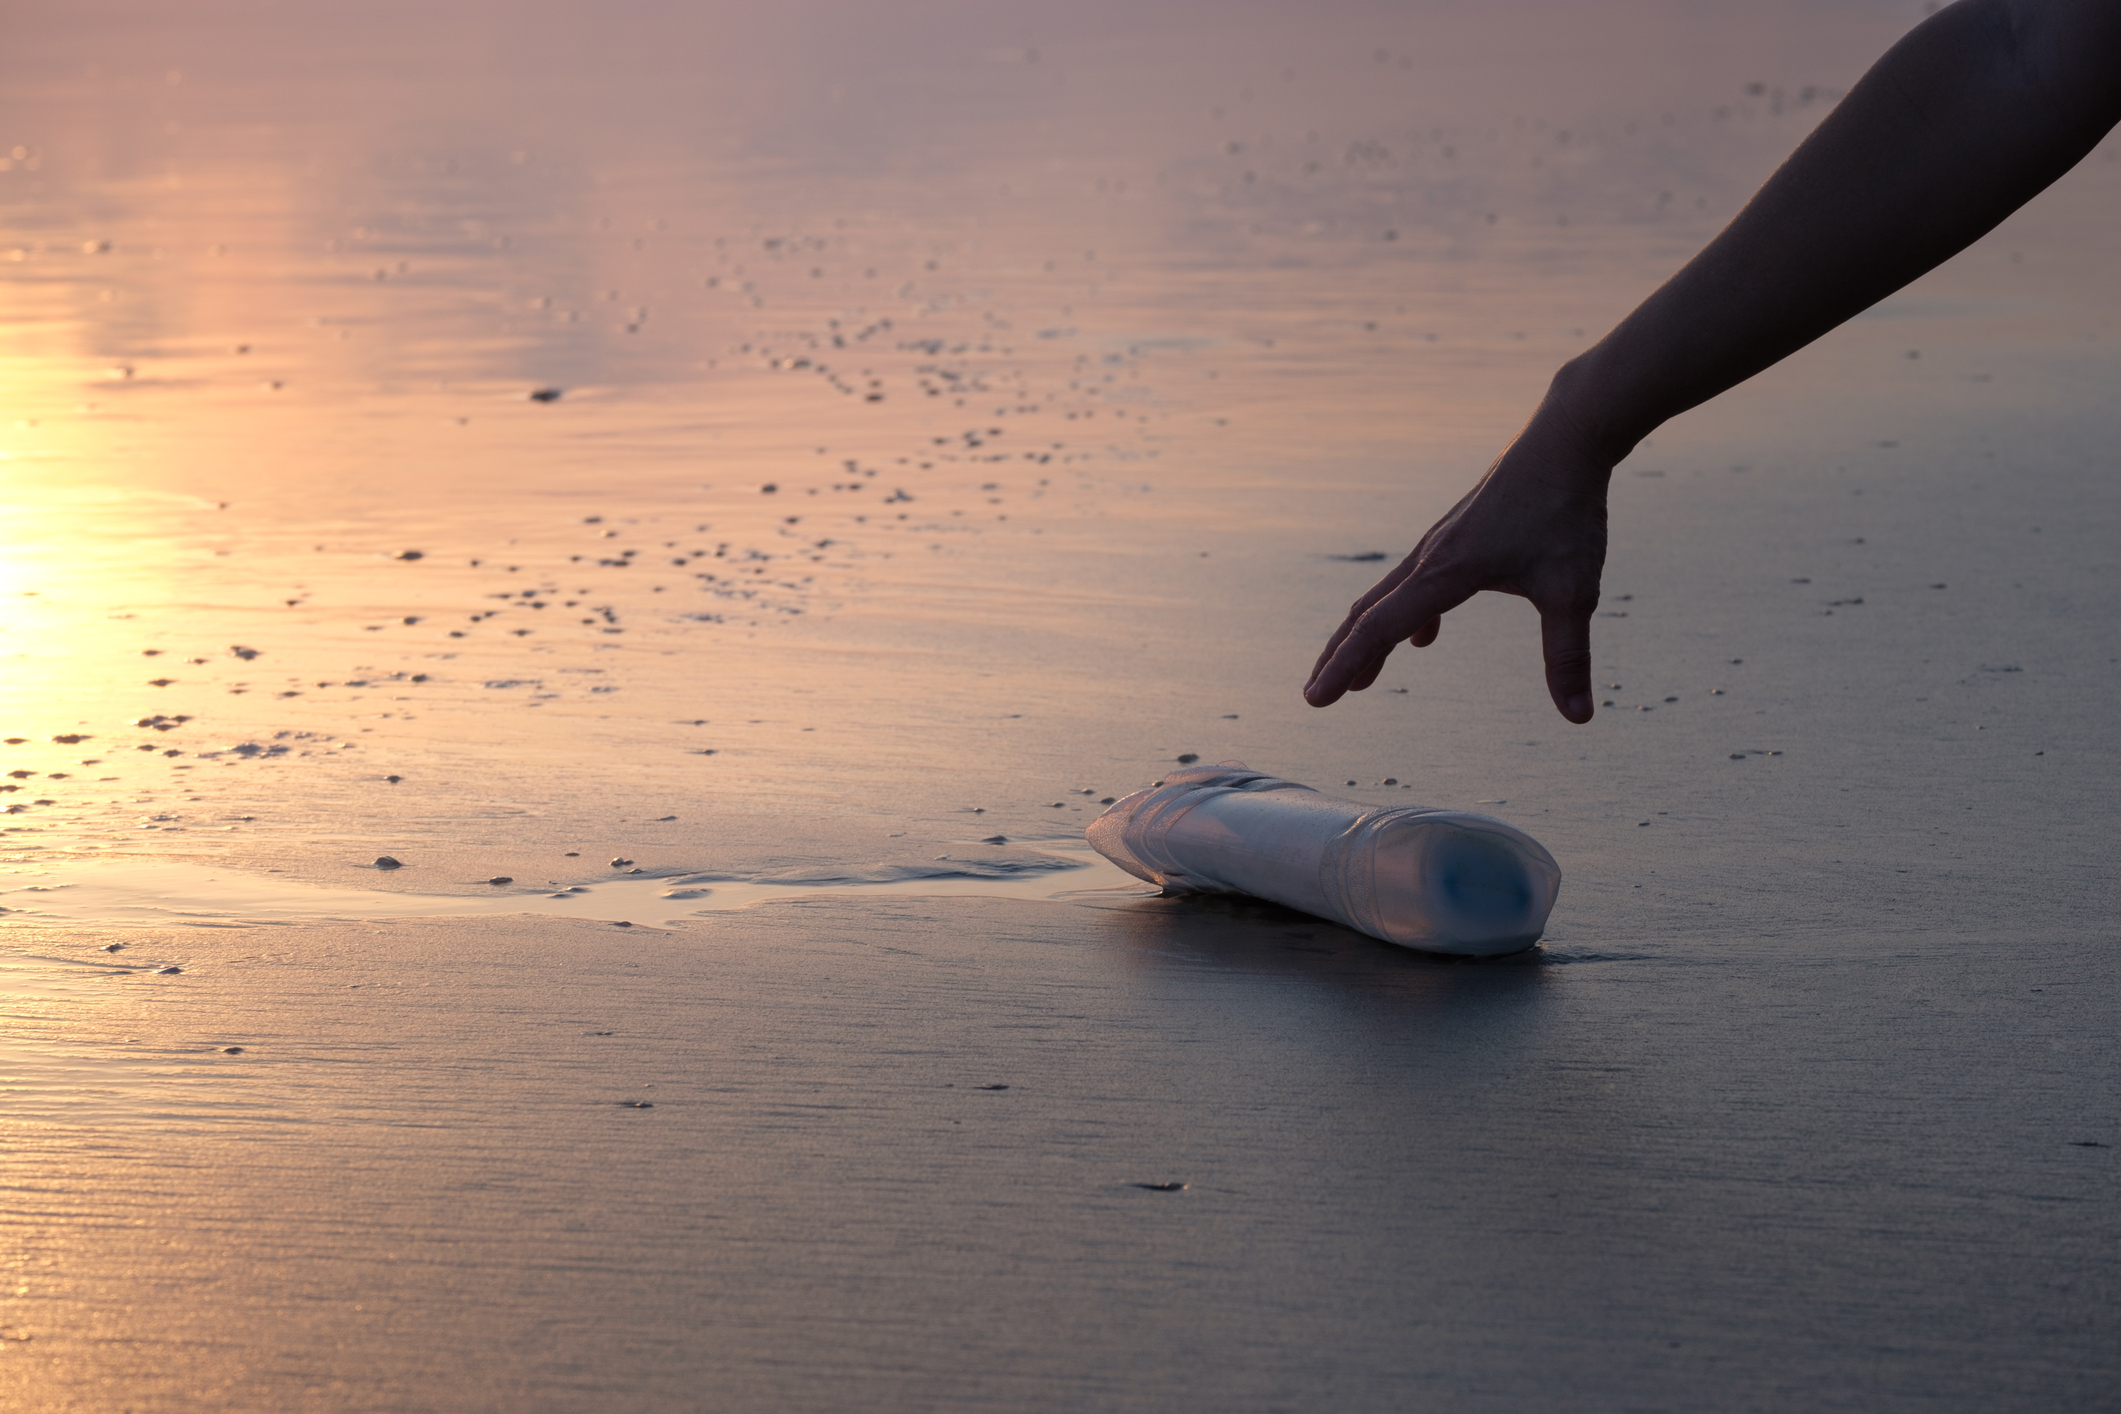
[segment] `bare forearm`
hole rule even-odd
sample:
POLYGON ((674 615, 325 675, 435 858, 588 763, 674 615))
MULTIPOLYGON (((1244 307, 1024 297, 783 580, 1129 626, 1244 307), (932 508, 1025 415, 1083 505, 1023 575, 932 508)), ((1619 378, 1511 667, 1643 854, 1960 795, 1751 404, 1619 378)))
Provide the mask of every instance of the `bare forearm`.
POLYGON ((1884 56, 1715 241, 1593 348, 1558 373, 1548 410, 1564 415, 1608 467, 1657 425, 1752 376, 1964 249, 2078 162, 2121 118, 2121 0, 1962 0, 1927 20, 1884 56))

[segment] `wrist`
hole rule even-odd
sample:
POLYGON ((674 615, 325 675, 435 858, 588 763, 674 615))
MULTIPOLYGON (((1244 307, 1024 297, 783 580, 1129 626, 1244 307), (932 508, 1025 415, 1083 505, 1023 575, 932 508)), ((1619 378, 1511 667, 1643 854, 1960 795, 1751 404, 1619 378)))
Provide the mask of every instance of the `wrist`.
POLYGON ((1553 424, 1554 433, 1574 441, 1580 457, 1595 464, 1606 477, 1656 425, 1654 421, 1633 415, 1620 382, 1601 353, 1599 345, 1561 365, 1550 382, 1548 393, 1535 416, 1535 421, 1553 424))

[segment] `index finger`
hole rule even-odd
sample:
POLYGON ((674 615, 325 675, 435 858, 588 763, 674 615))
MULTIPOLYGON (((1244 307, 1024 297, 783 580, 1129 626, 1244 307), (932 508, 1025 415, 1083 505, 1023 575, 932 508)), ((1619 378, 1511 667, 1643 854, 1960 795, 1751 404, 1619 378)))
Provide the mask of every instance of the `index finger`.
POLYGON ((1328 706, 1350 690, 1369 686, 1393 648, 1471 597, 1472 590, 1436 574, 1413 572, 1380 598, 1347 620, 1305 689, 1306 700, 1315 707, 1328 706))

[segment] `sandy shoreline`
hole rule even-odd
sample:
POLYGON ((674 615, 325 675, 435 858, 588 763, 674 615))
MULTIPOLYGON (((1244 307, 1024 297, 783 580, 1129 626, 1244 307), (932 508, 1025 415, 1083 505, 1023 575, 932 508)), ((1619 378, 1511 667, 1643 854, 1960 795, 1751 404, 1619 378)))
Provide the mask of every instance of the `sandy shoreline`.
MULTIPOLYGON (((1440 964, 1273 910, 1149 900, 1112 908, 913 899, 885 909, 809 901, 726 915, 688 936, 503 919, 128 936, 132 958, 183 957, 181 976, 73 977, 13 1005, 5 1176, 7 1245, 28 1294, 10 1303, 0 1386, 22 1408, 103 1409, 113 1387, 148 1407, 396 1409, 737 1408, 929 1408, 1263 1408, 1331 1395, 1346 1408, 1816 1407, 1957 1408, 2097 1402, 2118 1371, 2106 1330, 2114 1244, 2112 1128, 2111 959, 2097 942, 2021 936, 2006 957, 1978 936, 1816 932, 1693 956, 1664 942, 1594 951, 1559 945, 1504 965, 1440 964)), ((9 940, 93 964, 94 937, 9 940)))
POLYGON ((1589 727, 1552 715, 1525 604, 1484 595, 1365 693, 1318 713, 1296 689, 1330 626, 1491 458, 1552 373, 1713 232, 1916 11, 1903 4, 992 5, 460 5, 380 12, 197 2, 178 15, 47 7, 0 59, 0 1406, 46 1411, 1079 1410, 1988 1410, 2112 1404, 2121 1139, 2112 806, 2121 769, 2114 224, 2121 146, 2111 142, 1987 240, 1742 389, 1659 430, 1616 473, 1589 727), (1561 898, 1540 951, 1486 966, 1436 962, 1262 906, 1146 898, 1102 864, 1040 875, 1102 807, 1188 759, 1245 763, 1367 802, 1473 809, 1529 830, 1562 864, 1561 898))

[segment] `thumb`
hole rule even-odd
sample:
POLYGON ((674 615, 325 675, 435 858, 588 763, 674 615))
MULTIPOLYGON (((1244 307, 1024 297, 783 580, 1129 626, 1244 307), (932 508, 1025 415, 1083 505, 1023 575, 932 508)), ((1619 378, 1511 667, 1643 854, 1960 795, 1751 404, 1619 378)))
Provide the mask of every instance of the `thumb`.
POLYGON ((1541 634, 1547 684, 1556 707, 1568 721, 1580 725, 1589 722, 1594 714, 1591 679, 1590 623, 1592 607, 1541 607, 1541 634))

